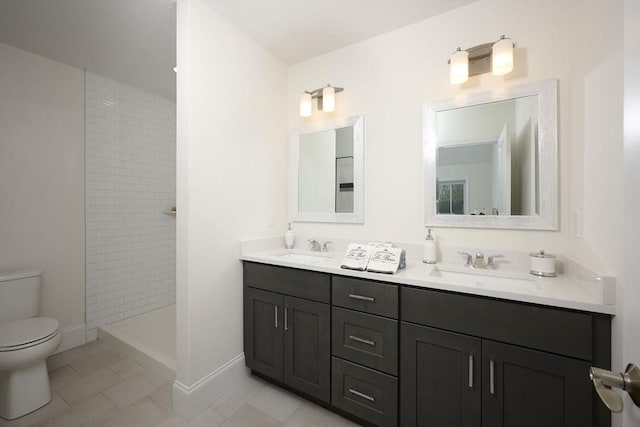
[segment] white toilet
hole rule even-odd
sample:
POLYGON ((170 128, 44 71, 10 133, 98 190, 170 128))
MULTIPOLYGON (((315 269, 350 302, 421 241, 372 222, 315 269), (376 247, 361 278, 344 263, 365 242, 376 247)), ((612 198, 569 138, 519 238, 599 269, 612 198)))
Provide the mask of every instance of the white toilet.
POLYGON ((42 271, 33 270, 0 275, 0 417, 11 420, 31 412, 47 404, 51 399, 48 371, 46 365, 46 358, 52 354, 60 344, 61 338, 58 320, 38 316, 42 271))

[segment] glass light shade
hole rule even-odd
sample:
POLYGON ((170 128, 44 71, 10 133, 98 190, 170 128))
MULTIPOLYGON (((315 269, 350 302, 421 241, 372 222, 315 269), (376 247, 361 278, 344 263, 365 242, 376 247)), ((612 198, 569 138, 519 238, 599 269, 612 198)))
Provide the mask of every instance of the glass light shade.
POLYGON ((323 111, 328 112, 333 112, 335 109, 335 89, 329 86, 324 88, 322 93, 323 99, 322 106, 323 111))
POLYGON ((312 95, 308 93, 303 93, 300 98, 300 116, 303 117, 310 117, 312 113, 312 95))
POLYGON ((450 58, 450 80, 451 84, 459 84, 463 83, 468 80, 469 71, 468 56, 468 52, 464 50, 457 50, 450 58))
POLYGON ((502 38, 494 44, 492 48, 492 71, 494 75, 499 76, 507 74, 513 70, 513 43, 511 39, 507 38, 502 38))

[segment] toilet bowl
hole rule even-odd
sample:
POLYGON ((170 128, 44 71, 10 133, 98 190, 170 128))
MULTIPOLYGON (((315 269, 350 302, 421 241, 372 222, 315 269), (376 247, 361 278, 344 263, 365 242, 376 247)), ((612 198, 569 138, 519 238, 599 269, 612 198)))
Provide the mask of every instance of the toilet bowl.
POLYGON ((9 420, 17 418, 40 408, 48 403, 51 399, 49 380, 46 364, 46 358, 55 352, 62 340, 58 320, 37 316, 37 297, 39 293, 41 272, 23 272, 10 275, 0 275, 0 417, 9 420))

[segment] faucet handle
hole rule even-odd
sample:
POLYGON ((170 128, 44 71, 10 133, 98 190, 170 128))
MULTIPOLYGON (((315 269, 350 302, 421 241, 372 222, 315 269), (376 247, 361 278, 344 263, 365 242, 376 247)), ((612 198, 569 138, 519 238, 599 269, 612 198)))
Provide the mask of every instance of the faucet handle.
POLYGON ((322 246, 321 252, 328 252, 329 250, 328 244, 329 245, 330 245, 334 242, 328 241, 327 241, 323 243, 322 246))
POLYGON ((494 263, 494 260, 497 258, 504 258, 504 255, 500 254, 495 254, 488 257, 487 266, 487 267, 491 269, 495 269, 496 267, 494 263))
POLYGON ((466 256, 466 260, 465 267, 470 267, 472 264, 472 256, 470 253, 462 251, 459 251, 458 254, 465 256, 466 256))
POLYGON ((317 240, 313 239, 308 239, 308 241, 310 245, 310 250, 313 251, 320 251, 320 244, 317 240))

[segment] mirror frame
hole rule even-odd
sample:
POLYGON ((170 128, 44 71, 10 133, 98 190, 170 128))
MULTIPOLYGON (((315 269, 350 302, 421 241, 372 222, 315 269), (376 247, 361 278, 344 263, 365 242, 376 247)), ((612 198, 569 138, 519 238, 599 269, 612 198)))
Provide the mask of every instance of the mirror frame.
POLYGON ((423 140, 424 218, 425 226, 432 226, 472 228, 507 229, 558 230, 558 166, 557 121, 557 79, 550 79, 538 82, 522 84, 502 89, 474 93, 431 103, 425 103, 423 107, 423 140), (456 215, 437 215, 435 203, 436 191, 436 161, 437 141, 436 114, 442 111, 528 96, 538 95, 538 132, 539 178, 540 211, 538 215, 506 215, 502 216, 456 215))
POLYGON ((290 184, 289 210, 292 221, 301 222, 355 223, 364 223, 364 132, 363 115, 358 115, 319 124, 315 124, 296 129, 292 132, 290 148, 289 180, 290 184), (307 212, 298 212, 298 168, 300 135, 353 126, 354 199, 354 209, 353 213, 307 212))

